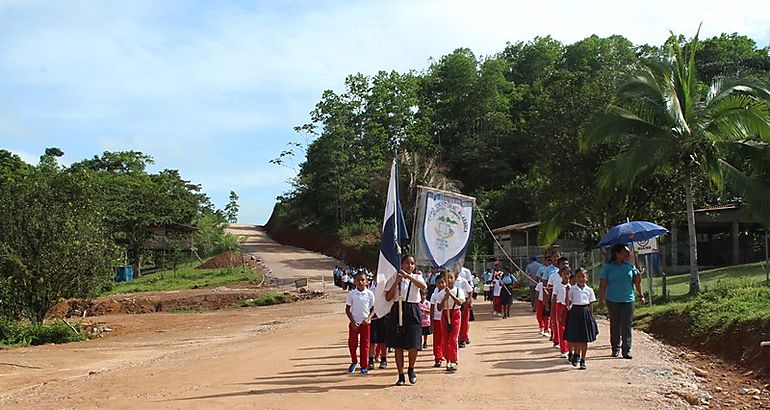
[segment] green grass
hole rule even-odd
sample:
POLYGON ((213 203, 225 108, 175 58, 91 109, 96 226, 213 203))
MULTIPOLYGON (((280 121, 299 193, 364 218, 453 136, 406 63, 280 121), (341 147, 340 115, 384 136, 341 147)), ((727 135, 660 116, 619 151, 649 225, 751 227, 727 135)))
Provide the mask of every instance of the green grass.
POLYGON ((35 323, 23 321, 14 321, 0 318, 0 346, 5 347, 16 347, 54 343, 58 344, 81 341, 88 339, 88 337, 83 331, 79 324, 71 325, 78 331, 77 335, 65 322, 39 323, 35 323))
MULTIPOLYGON (((720 287, 724 286, 731 287, 765 283, 766 279, 763 267, 763 263, 755 263, 751 264, 739 265, 702 271, 700 272, 701 286, 705 291, 712 287, 720 287)), ((668 292, 672 299, 686 295, 689 290, 689 272, 667 277, 667 284, 668 292)), ((656 297, 662 296, 662 278, 656 277, 653 281, 653 290, 656 297)), ((642 284, 646 294, 647 292, 647 280, 645 276, 642 284)))
POLYGON ((170 270, 158 272, 136 278, 130 282, 121 282, 113 283, 102 291, 102 296, 120 293, 126 293, 156 291, 164 291, 223 286, 234 282, 253 281, 261 281, 262 277, 248 269, 237 267, 213 269, 195 269, 199 262, 190 262, 180 266, 176 273, 170 270))
POLYGON ((635 322, 637 328, 651 331, 675 342, 702 347, 754 367, 765 365, 759 342, 770 339, 770 284, 766 281, 762 264, 757 263, 709 270, 701 272, 702 293, 694 296, 687 295, 690 275, 686 274, 669 277, 668 282, 671 297, 668 301, 661 297, 660 278, 655 279, 656 298, 654 307, 637 307, 635 322))
POLYGON ((261 295, 255 298, 249 299, 239 303, 235 306, 239 307, 243 307, 264 306, 277 304, 288 303, 293 301, 293 297, 289 294, 283 293, 269 293, 267 294, 261 295))

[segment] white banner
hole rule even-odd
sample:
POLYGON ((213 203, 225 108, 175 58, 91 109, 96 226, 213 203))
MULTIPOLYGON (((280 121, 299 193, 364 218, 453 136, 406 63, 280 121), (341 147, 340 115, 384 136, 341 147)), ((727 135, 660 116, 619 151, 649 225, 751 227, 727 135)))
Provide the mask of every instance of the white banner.
POLYGON ((642 255, 654 253, 658 253, 658 243, 656 237, 651 239, 642 241, 634 242, 634 249, 638 254, 642 255))
POLYGON ((475 198, 468 197, 457 194, 433 191, 428 189, 425 196, 424 221, 420 232, 428 255, 434 265, 439 267, 450 268, 463 257, 470 243, 473 213, 475 198))

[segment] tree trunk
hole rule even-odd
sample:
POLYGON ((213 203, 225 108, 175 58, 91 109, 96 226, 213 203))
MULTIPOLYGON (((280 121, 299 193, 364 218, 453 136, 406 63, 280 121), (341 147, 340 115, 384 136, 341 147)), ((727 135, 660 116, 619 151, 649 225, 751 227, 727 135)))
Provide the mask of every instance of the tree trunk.
POLYGON ((692 179, 692 169, 689 165, 686 174, 685 189, 686 187, 686 201, 689 241, 690 275, 689 294, 695 294, 699 293, 701 289, 698 268, 697 245, 694 208, 693 200, 692 179))

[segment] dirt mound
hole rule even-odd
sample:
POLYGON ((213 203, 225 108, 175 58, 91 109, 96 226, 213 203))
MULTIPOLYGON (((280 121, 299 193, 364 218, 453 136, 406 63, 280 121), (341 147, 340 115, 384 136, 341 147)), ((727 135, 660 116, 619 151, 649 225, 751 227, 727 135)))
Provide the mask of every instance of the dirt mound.
POLYGON ((122 314, 138 314, 190 310, 214 310, 231 307, 235 304, 248 299, 254 298, 263 294, 276 291, 275 289, 251 288, 239 288, 217 287, 219 288, 160 292, 151 292, 117 295, 92 300, 86 299, 72 299, 61 301, 49 310, 47 318, 51 319, 122 314))
POLYGON ((197 267, 199 269, 214 269, 230 267, 235 267, 245 265, 251 266, 252 268, 257 266, 257 258, 238 252, 225 252, 209 259, 205 262, 197 267))

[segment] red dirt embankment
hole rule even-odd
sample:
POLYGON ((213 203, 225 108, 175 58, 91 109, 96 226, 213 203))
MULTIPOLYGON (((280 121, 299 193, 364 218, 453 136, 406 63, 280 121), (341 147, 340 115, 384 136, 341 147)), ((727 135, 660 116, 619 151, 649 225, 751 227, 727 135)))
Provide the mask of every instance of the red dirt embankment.
POLYGON ((321 253, 327 256, 343 261, 349 266, 362 267, 372 270, 376 269, 377 261, 376 257, 369 257, 356 250, 344 245, 340 238, 331 235, 302 231, 277 219, 274 212, 269 221, 264 227, 270 238, 281 244, 293 246, 321 253))

